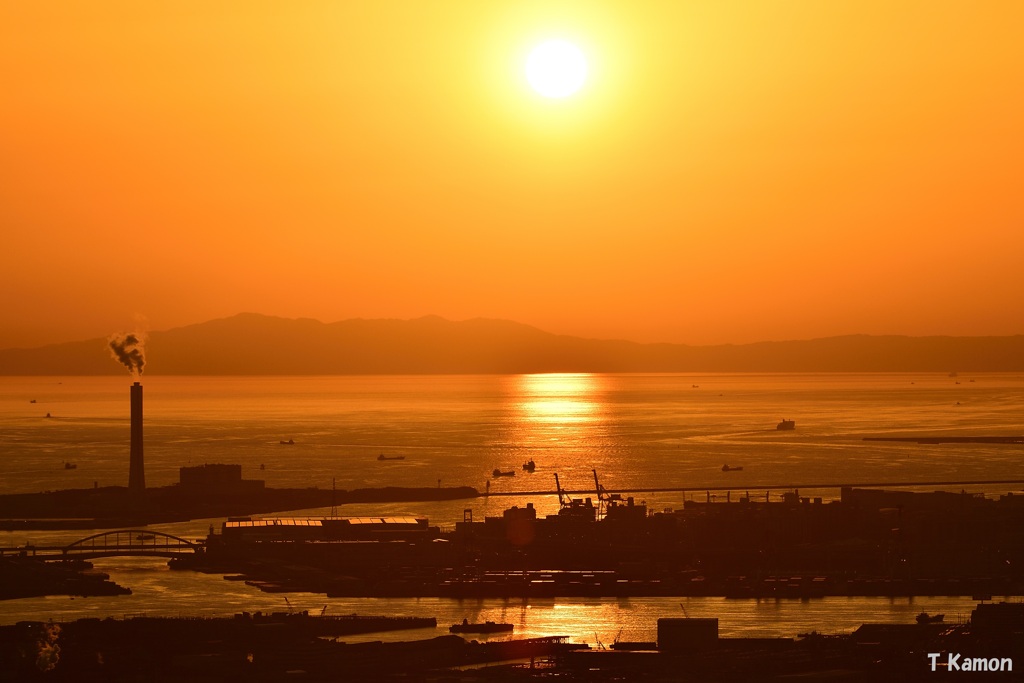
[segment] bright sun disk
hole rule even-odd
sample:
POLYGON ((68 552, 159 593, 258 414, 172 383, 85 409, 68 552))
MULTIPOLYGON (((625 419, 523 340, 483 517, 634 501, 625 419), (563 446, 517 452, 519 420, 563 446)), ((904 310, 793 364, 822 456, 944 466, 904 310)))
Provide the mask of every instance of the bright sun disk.
POLYGON ((542 96, 550 98, 563 98, 573 94, 581 88, 587 77, 587 62, 582 52, 573 44, 563 40, 550 40, 535 47, 530 53, 526 62, 526 77, 532 88, 542 96))

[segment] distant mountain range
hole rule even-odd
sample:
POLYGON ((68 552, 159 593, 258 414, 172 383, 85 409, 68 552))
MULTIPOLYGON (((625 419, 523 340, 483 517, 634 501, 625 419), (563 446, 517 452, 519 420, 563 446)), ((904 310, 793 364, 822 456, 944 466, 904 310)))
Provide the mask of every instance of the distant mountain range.
MULTIPOLYGON (((1024 335, 997 337, 920 337, 852 335, 800 341, 768 342, 739 345, 694 346, 591 339, 551 334, 529 326, 502 320, 478 319, 456 322, 432 316, 409 320, 349 320, 326 324, 312 319, 287 319, 249 313, 149 334, 146 344, 146 374, 192 375, 423 374, 469 374, 563 372, 939 372, 1024 371, 1024 335)), ((32 348, 0 350, 0 375, 108 375, 126 372, 111 356, 104 338, 32 348)))

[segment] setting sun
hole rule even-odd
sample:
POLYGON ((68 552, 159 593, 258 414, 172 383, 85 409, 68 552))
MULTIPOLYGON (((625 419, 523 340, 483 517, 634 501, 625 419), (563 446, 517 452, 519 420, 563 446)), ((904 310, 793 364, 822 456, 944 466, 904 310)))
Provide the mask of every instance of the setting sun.
POLYGON ((559 334, 654 343, 735 344, 853 334, 1018 335, 1024 310, 1018 260, 1024 249, 1024 205, 1017 198, 1024 143, 1024 99, 1014 87, 1024 66, 1017 28, 1024 19, 1024 2, 981 3, 969 12, 946 0, 928 6, 877 0, 777 3, 448 2, 341 3, 317 0, 282 7, 242 1, 143 3, 115 0, 52 13, 45 3, 0 3, 0 68, 8 107, 0 107, 0 213, 6 260, 0 272, 0 350, 105 336, 144 315, 156 331, 249 311, 318 320, 496 317, 559 334))
POLYGON ((548 98, 563 98, 573 94, 581 88, 587 78, 587 60, 578 47, 564 40, 550 40, 539 45, 532 50, 526 62, 526 76, 532 88, 541 95, 548 98))
POLYGON ((0 1, 0 247, 0 668, 6 680, 277 680, 299 671, 307 683, 353 680, 621 681, 877 679, 945 683, 944 672, 1013 672, 1024 683, 1024 289, 1024 125, 1024 0, 779 0, 619 2, 590 0, 0 1))

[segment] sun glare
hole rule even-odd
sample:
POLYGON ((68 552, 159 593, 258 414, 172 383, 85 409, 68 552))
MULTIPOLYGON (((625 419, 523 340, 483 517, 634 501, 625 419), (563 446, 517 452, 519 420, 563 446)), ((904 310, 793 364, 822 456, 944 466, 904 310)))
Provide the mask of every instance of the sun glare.
POLYGON ((532 88, 541 95, 548 98, 563 98, 572 95, 581 88, 587 78, 587 63, 585 57, 578 47, 564 40, 550 40, 535 47, 530 53, 526 62, 526 77, 532 88))

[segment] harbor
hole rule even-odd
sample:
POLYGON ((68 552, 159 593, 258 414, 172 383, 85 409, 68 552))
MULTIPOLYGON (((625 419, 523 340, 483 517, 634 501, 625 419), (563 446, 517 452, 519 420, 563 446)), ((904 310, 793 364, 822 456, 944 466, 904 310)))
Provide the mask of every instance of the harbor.
MULTIPOLYGON (((966 622, 981 597, 1014 603, 1024 591, 1012 570, 1019 547, 1019 479, 1004 468, 969 467, 958 477, 939 467, 915 471, 916 451, 949 445, 862 442, 912 477, 882 476, 868 465, 829 472, 819 464, 836 441, 819 437, 813 420, 801 419, 797 430, 776 430, 767 414, 760 430, 724 425, 719 433, 680 442, 661 451, 690 481, 654 474, 643 477, 614 461, 588 468, 565 445, 503 455, 465 456, 468 447, 369 446, 344 462, 355 471, 338 486, 305 487, 299 474, 286 476, 281 464, 293 461, 312 471, 318 466, 316 437, 292 426, 271 426, 264 437, 268 451, 288 454, 274 459, 258 451, 229 466, 227 449, 203 454, 221 462, 171 460, 158 430, 148 430, 144 491, 107 487, 129 509, 160 508, 148 524, 96 526, 105 488, 35 494, 4 493, 0 500, 35 500, 43 515, 25 515, 19 528, 3 533, 2 562, 25 561, 58 568, 71 561, 106 587, 52 581, 0 604, 0 622, 122 618, 126 615, 228 619, 245 612, 402 615, 436 621, 434 626, 344 636, 347 643, 431 643, 400 648, 444 648, 452 624, 511 624, 514 639, 565 637, 565 642, 623 656, 636 644, 657 643, 659 619, 718 619, 720 638, 791 639, 814 632, 847 637, 865 623, 913 625, 920 614, 943 615, 950 628, 966 622), (947 525, 966 552, 944 557, 932 553, 934 530, 947 525), (766 466, 747 441, 805 464, 788 474, 766 466), (275 512, 252 505, 286 488, 297 496, 275 512), (78 497, 80 508, 49 505, 61 496, 78 497), (494 468, 518 475, 491 480, 494 468), (474 462, 472 476, 459 475, 467 461, 474 462), (282 433, 295 443, 278 445, 282 433)), ((956 444, 957 449, 980 449, 996 464, 1013 444, 956 444)), ((97 467, 87 453, 76 453, 69 478, 97 467)), ((477 639, 508 638, 508 633, 469 635, 477 639)), ((861 436, 841 441, 854 454, 861 436)), ((651 456, 655 473, 670 461, 651 456)), ((978 453, 950 455, 954 465, 978 453)))

